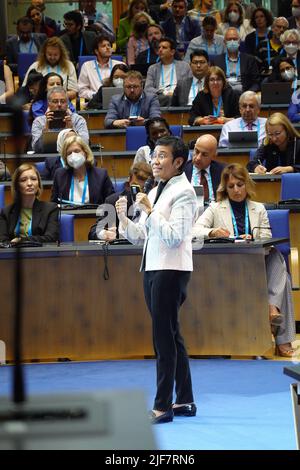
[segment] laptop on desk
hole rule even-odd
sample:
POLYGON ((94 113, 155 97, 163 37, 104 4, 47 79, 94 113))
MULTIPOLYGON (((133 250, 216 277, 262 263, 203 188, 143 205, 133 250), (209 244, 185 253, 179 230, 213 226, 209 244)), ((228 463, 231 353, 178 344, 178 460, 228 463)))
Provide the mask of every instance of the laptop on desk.
POLYGON ((58 153, 57 150, 57 139, 59 131, 51 131, 43 133, 43 149, 42 153, 58 153))
POLYGON ((113 87, 102 87, 102 108, 104 109, 108 109, 111 99, 114 95, 118 95, 123 94, 124 91, 123 88, 113 87))
POLYGON ((231 148, 254 148, 258 147, 258 138, 257 131, 232 131, 228 133, 228 139, 229 145, 227 145, 231 148))
POLYGON ((288 104, 290 103, 291 99, 292 90, 290 82, 279 82, 277 83, 261 83, 261 103, 265 105, 288 104))

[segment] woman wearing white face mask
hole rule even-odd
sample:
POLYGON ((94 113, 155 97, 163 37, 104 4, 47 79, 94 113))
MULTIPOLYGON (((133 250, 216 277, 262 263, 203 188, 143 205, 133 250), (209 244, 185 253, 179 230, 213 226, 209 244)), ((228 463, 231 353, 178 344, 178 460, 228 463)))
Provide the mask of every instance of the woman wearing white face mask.
POLYGON ((300 41, 300 34, 298 30, 294 29, 291 29, 286 31, 280 36, 280 40, 283 45, 284 50, 281 54, 282 57, 287 57, 292 59, 294 64, 297 77, 300 77, 300 55, 299 51, 300 41))
POLYGON ((57 202, 62 201, 68 203, 79 205, 90 203, 91 204, 102 204, 107 196, 114 193, 113 185, 105 169, 99 169, 94 167, 94 158, 90 148, 79 136, 74 136, 66 139, 63 145, 62 152, 62 156, 65 166, 56 170, 54 178, 51 200, 57 202))
POLYGON ((240 37, 241 41, 244 41, 247 34, 251 33, 254 29, 250 24, 249 20, 244 18, 244 11, 240 3, 234 1, 230 1, 227 6, 224 12, 224 22, 219 25, 219 32, 224 35, 229 27, 235 27, 239 32, 240 37))
POLYGON ((273 61, 273 68, 271 76, 267 78, 264 82, 269 83, 286 82, 290 82, 291 86, 293 92, 297 90, 299 85, 298 84, 297 76, 293 60, 287 57, 279 57, 273 61))
POLYGON ((88 103, 87 108, 92 109, 102 109, 102 91, 103 87, 112 87, 123 88, 123 84, 124 78, 129 69, 125 64, 119 63, 121 64, 117 64, 113 67, 109 78, 105 79, 102 86, 100 87, 98 91, 88 103))

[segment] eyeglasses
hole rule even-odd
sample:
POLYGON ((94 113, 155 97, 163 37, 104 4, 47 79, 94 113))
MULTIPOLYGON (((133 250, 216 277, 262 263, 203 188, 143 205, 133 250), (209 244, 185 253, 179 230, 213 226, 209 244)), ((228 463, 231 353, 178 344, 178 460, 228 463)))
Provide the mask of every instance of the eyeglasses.
POLYGON ((212 83, 216 82, 217 83, 223 82, 224 81, 220 78, 209 78, 209 82, 212 83))
POLYGON ((267 136, 272 139, 273 138, 275 137, 276 138, 280 136, 282 134, 283 130, 279 131, 277 131, 273 133, 267 133, 267 136))
POLYGON ((125 85, 124 88, 128 90, 132 89, 135 90, 140 89, 141 87, 141 85, 125 85))
POLYGON ((155 160, 163 161, 164 160, 167 158, 168 158, 169 155, 165 154, 167 153, 162 152, 156 153, 154 152, 151 157, 151 161, 153 162, 155 160))
POLYGON ((66 104, 67 102, 67 100, 65 99, 55 99, 51 100, 51 103, 56 104, 66 104))
POLYGON ((63 24, 64 27, 69 27, 76 26, 76 23, 74 22, 69 22, 65 21, 63 24))
POLYGON ((194 59, 191 63, 194 65, 206 65, 207 63, 207 61, 203 60, 195 60, 194 62, 194 59))

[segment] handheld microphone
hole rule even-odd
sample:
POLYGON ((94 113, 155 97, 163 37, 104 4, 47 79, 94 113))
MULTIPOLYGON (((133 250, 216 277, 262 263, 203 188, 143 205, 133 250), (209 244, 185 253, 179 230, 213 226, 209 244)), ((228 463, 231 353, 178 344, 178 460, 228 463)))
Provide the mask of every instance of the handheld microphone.
POLYGON ((153 188, 155 184, 155 180, 153 176, 149 176, 151 177, 148 177, 144 185, 143 193, 148 194, 153 188))
POLYGON ((254 230, 259 229, 261 229, 270 230, 272 234, 272 227, 270 226, 256 226, 252 228, 251 233, 252 240, 256 239, 254 237, 254 230))

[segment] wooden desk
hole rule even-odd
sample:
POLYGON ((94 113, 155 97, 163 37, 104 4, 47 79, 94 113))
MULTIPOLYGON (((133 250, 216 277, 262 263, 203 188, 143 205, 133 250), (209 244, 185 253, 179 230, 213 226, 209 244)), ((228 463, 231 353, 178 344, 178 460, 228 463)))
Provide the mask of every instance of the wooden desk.
MULTIPOLYGON (((108 256, 109 280, 103 280, 104 260, 102 246, 63 246, 59 247, 28 249, 23 262, 23 315, 26 320, 23 324, 23 356, 24 360, 67 358, 74 360, 89 360, 140 357, 152 355, 150 316, 146 309, 142 286, 142 275, 138 272, 142 253, 134 247, 110 247, 108 256)), ((189 286, 187 300, 182 308, 181 323, 189 354, 194 355, 270 355, 272 346, 268 315, 268 302, 264 255, 265 251, 261 243, 240 246, 230 245, 209 246, 194 254, 194 271, 189 286), (232 272, 236 282, 232 283, 232 272)), ((0 255, 0 296, 2 303, 0 322, 0 339, 6 342, 8 360, 12 360, 12 325, 14 302, 14 260, 10 258, 12 250, 1 250, 0 255)))

